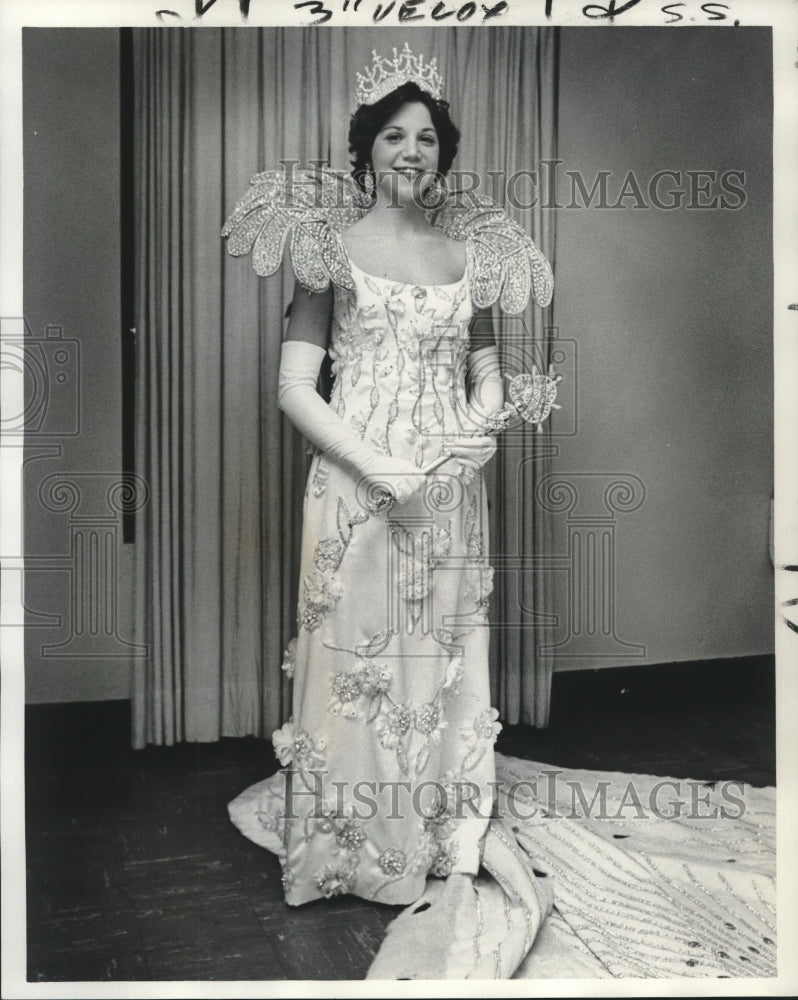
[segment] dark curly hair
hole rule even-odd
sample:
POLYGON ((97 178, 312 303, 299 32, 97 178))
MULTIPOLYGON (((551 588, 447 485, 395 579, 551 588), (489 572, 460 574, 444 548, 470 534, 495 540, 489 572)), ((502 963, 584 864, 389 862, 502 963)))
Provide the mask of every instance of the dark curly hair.
POLYGON ((364 190, 363 178, 368 170, 373 145, 377 135, 386 122, 406 103, 422 103, 427 107, 438 138, 439 150, 438 172, 442 177, 448 173, 456 154, 461 133, 449 116, 449 103, 443 100, 436 99, 413 82, 407 82, 389 93, 374 104, 360 105, 351 117, 349 133, 349 151, 352 156, 352 174, 359 187, 364 190))

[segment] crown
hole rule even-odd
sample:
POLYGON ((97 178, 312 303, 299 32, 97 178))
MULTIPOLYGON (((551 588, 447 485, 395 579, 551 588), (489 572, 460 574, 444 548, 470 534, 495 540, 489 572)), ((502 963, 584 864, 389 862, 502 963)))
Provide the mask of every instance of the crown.
POLYGON ((433 57, 426 64, 423 55, 414 56, 407 42, 400 53, 393 47, 393 60, 379 55, 376 50, 372 50, 372 67, 363 73, 357 73, 356 101, 358 105, 376 103, 392 91, 407 82, 413 82, 436 99, 440 99, 443 92, 443 80, 437 69, 437 60, 433 57))

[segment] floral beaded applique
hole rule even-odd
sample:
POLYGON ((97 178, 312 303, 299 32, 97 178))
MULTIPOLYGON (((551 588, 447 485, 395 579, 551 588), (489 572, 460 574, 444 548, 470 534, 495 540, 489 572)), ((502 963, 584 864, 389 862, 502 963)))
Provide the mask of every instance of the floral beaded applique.
POLYGON ((331 860, 315 873, 314 881, 321 894, 327 898, 351 892, 358 867, 361 862, 361 852, 367 838, 364 828, 357 819, 351 806, 344 809, 337 807, 328 799, 321 804, 319 815, 308 816, 305 820, 305 836, 307 840, 317 835, 329 839, 329 845, 324 854, 331 860))
POLYGON ((378 857, 378 863, 383 873, 389 876, 401 876, 405 871, 407 864, 407 858, 405 853, 401 849, 393 848, 387 848, 380 853, 378 857))
POLYGON ((341 583, 332 571, 316 569, 304 579, 303 585, 303 602, 299 625, 307 631, 313 631, 319 627, 326 616, 334 610, 343 592, 341 583))
POLYGON ((294 676, 296 660, 296 656, 297 638, 295 637, 290 640, 286 649, 283 655, 283 661, 281 665, 281 669, 290 679, 294 676))
POLYGON ((480 763, 484 756, 493 746, 503 726, 498 721, 498 711, 493 706, 482 711, 469 722, 461 726, 461 735, 467 747, 461 766, 463 772, 472 770, 480 763))
POLYGON ((395 753, 398 766, 404 774, 420 775, 427 766, 432 746, 440 744, 443 733, 448 726, 443 705, 458 695, 464 675, 461 658, 453 657, 448 664, 444 676, 431 700, 416 706, 404 701, 396 700, 391 693, 393 674, 388 664, 378 664, 375 660, 366 659, 353 669, 337 671, 332 677, 328 712, 354 721, 359 721, 374 725, 382 749, 395 753))
POLYGON ((381 711, 383 697, 388 693, 392 680, 392 670, 385 664, 379 665, 373 660, 366 660, 354 670, 338 671, 333 677, 329 711, 333 714, 352 719, 359 717, 359 705, 364 703, 367 721, 373 721, 381 711))
POLYGON ((316 467, 311 483, 311 491, 314 497, 321 497, 324 493, 326 489, 329 476, 328 470, 324 466, 320 460, 316 467))
POLYGON ((458 844, 453 838, 455 827, 454 819, 458 800, 456 790, 447 781, 436 783, 433 802, 423 819, 422 830, 417 850, 412 863, 415 870, 421 870, 438 877, 447 878, 458 859, 458 844))
POLYGON ((272 734, 272 744, 282 768, 290 768, 291 773, 296 773, 307 789, 315 790, 314 776, 310 773, 326 767, 326 743, 322 738, 312 736, 304 729, 295 730, 294 723, 290 720, 272 734))
POLYGON ((343 498, 339 497, 337 511, 338 538, 324 538, 317 544, 313 559, 314 567, 303 581, 298 621, 299 627, 309 632, 315 631, 335 608, 343 594, 343 588, 337 573, 352 537, 353 528, 367 520, 369 515, 362 510, 352 514, 343 498))

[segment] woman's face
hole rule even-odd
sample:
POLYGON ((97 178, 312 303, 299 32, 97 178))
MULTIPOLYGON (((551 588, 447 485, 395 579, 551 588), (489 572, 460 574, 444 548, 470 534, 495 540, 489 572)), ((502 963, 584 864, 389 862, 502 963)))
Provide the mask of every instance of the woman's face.
POLYGON ((418 200, 432 180, 437 170, 439 157, 439 142, 428 108, 422 103, 403 104, 382 127, 376 137, 371 150, 371 161, 375 174, 378 192, 395 203, 404 204, 418 200))

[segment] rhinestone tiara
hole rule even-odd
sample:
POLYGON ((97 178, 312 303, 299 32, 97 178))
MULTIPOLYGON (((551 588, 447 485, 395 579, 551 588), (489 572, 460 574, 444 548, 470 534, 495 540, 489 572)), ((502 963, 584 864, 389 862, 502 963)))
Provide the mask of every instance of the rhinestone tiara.
POLYGON ((407 82, 413 82, 436 99, 441 99, 443 91, 443 79, 437 69, 437 61, 434 57, 425 62, 424 55, 415 56, 406 41, 401 53, 393 47, 393 60, 379 55, 376 50, 372 50, 372 67, 357 75, 357 85, 355 95, 357 104, 374 104, 395 89, 407 82))

